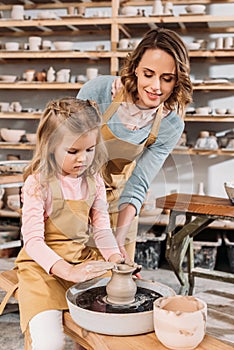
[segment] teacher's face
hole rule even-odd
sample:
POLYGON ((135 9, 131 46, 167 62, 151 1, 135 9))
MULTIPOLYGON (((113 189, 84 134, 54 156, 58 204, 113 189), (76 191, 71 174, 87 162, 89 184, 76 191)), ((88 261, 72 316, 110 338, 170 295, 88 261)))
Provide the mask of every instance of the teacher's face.
POLYGON ((148 49, 144 54, 137 67, 135 71, 137 77, 138 99, 137 105, 144 107, 151 108, 157 107, 163 102, 167 100, 171 94, 176 83, 176 66, 173 57, 166 52, 160 49, 148 49))

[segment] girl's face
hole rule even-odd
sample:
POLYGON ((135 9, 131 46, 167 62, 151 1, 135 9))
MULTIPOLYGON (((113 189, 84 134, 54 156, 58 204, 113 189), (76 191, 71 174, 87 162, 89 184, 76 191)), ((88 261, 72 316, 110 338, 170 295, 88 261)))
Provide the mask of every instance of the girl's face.
POLYGON ((141 59, 135 71, 137 78, 137 84, 139 101, 136 103, 140 106, 149 108, 153 108, 159 106, 163 102, 167 100, 171 94, 176 83, 176 66, 173 57, 166 52, 160 49, 148 49, 144 54, 141 59))
POLYGON ((82 175, 91 165, 93 161, 95 155, 95 151, 98 133, 98 129, 94 129, 78 137, 73 134, 69 132, 65 132, 64 137, 56 148, 54 154, 56 163, 64 176, 69 175, 73 177, 78 177, 82 175))

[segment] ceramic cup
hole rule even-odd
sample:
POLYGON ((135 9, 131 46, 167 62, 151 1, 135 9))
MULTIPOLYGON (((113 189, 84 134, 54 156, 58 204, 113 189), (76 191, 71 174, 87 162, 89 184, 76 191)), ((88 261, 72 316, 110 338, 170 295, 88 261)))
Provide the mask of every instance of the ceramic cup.
POLYGON ((124 50, 129 48, 129 39, 124 39, 126 38, 119 40, 119 49, 120 49, 124 50))
POLYGON ((229 36, 229 37, 224 38, 224 48, 227 49, 231 49, 233 46, 233 37, 229 36))
POLYGON ((220 50, 221 49, 222 51, 224 43, 224 38, 222 37, 220 37, 216 39, 216 45, 215 46, 216 50, 220 50))
POLYGON ((170 349, 178 350, 185 349, 187 350, 196 348, 204 338, 205 334, 207 315, 207 306, 205 302, 193 296, 187 296, 177 295, 175 296, 158 298, 154 303, 154 327, 156 336, 163 345, 170 349))
POLYGON ((35 72, 35 70, 26 70, 25 73, 25 78, 27 82, 32 82, 34 78, 35 72))
POLYGON ((32 51, 36 51, 40 50, 40 48, 42 41, 41 37, 34 36, 30 36, 32 37, 29 37, 29 49, 32 51))
POLYGON ((96 78, 98 75, 98 68, 87 68, 86 73, 87 79, 90 80, 96 78))
POLYGON ((8 112, 9 111, 10 103, 6 102, 0 102, 0 111, 3 112, 8 112))
POLYGON ((12 8, 11 14, 11 18, 15 20, 23 20, 24 18, 24 6, 22 5, 13 5, 12 8))

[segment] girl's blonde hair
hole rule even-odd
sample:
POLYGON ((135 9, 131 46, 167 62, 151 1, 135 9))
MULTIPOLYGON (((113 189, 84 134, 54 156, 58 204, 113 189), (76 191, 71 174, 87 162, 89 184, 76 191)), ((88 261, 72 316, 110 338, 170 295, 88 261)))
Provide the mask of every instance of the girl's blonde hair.
POLYGON ((183 116, 186 105, 192 102, 192 84, 190 78, 190 67, 188 53, 185 45, 179 35, 175 32, 171 30, 163 28, 158 28, 148 31, 145 35, 134 51, 127 56, 123 67, 121 71, 121 80, 124 87, 124 95, 126 96, 130 94, 133 103, 136 103, 138 98, 137 82, 137 78, 135 74, 135 71, 139 64, 144 54, 147 50, 160 49, 166 52, 171 56, 172 56, 175 62, 177 79, 176 84, 171 95, 164 103, 165 107, 170 110, 177 109, 183 116))
POLYGON ((54 156, 54 151, 63 138, 64 133, 69 132, 79 137, 81 135, 97 129, 98 133, 96 143, 95 156, 92 165, 86 171, 85 175, 92 175, 100 170, 107 159, 107 152, 103 142, 100 129, 101 123, 101 116, 95 102, 87 100, 82 100, 71 97, 64 98, 50 101, 47 105, 43 113, 38 126, 36 148, 33 158, 29 165, 25 170, 24 176, 24 180, 31 174, 40 174, 40 179, 46 181, 57 174, 58 170, 54 156))

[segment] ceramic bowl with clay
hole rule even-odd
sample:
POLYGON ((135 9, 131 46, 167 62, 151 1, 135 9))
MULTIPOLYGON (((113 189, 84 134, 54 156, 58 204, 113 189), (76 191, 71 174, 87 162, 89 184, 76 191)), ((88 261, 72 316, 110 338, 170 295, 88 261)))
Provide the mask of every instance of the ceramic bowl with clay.
POLYGON ((159 341, 165 346, 170 349, 178 350, 187 349, 195 349, 202 341, 205 335, 207 314, 207 306, 205 302, 193 296, 176 295, 176 296, 158 298, 154 303, 154 325, 155 333, 159 341))

